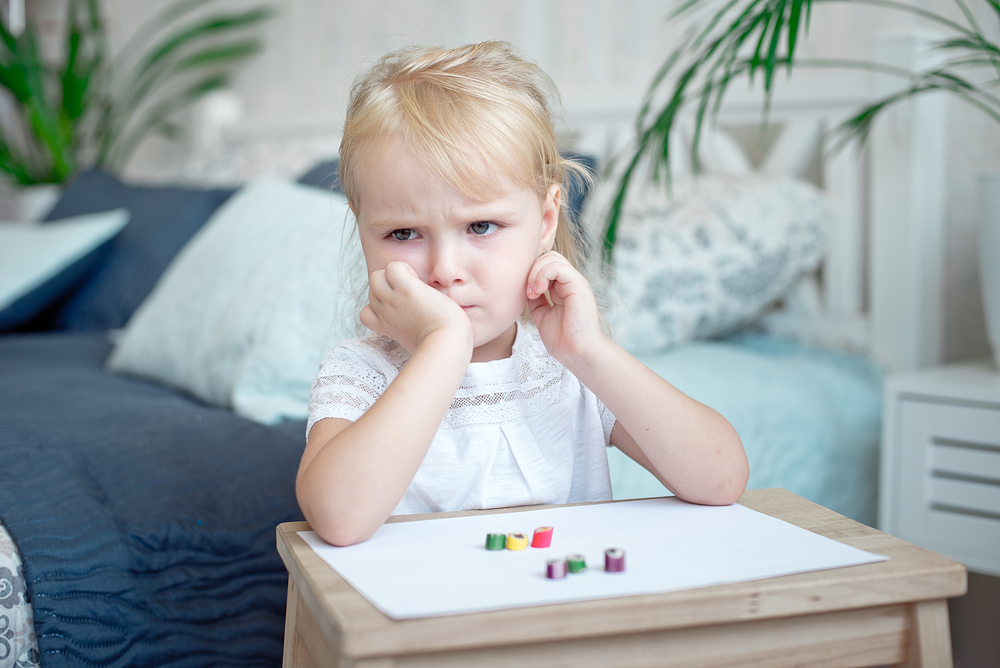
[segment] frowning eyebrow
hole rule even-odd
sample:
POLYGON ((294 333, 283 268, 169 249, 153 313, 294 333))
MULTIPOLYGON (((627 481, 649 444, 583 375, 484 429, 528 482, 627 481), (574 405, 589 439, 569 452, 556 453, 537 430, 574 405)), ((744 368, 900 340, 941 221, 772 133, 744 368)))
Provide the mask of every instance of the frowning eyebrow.
MULTIPOLYGON (((455 215, 450 222, 457 224, 468 224, 481 221, 502 222, 518 216, 520 212, 514 209, 506 208, 492 208, 487 205, 480 208, 470 208, 455 215)), ((403 215, 389 219, 382 219, 366 223, 370 228, 389 230, 420 228, 428 222, 421 216, 411 216, 403 215)))

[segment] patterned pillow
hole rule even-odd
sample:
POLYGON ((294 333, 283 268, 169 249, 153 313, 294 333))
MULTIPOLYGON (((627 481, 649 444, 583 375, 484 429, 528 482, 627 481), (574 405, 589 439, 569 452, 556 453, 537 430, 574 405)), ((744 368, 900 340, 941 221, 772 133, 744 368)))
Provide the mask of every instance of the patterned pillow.
POLYGON ((820 263, 826 249, 832 218, 823 196, 814 187, 797 179, 749 174, 709 175, 674 183, 672 198, 662 188, 645 186, 629 197, 619 229, 613 257, 613 286, 625 311, 618 328, 622 343, 633 352, 654 352, 691 340, 727 335, 750 323, 820 263))

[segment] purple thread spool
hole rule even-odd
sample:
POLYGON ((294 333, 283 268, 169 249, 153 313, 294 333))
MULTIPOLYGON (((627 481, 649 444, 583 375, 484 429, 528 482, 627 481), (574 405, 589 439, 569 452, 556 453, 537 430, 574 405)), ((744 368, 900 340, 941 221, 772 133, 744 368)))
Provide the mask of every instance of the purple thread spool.
POLYGON ((568 572, 567 561, 564 559, 551 559, 546 561, 546 577, 549 579, 561 579, 566 577, 568 572))
POLYGON ((625 572, 625 551, 618 548, 610 548, 605 551, 605 571, 611 573, 625 572))

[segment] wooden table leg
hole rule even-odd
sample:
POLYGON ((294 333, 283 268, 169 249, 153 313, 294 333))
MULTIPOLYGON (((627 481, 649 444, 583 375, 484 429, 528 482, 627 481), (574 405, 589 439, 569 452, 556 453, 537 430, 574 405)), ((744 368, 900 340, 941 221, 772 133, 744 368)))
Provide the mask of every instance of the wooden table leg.
POLYGON ((900 665, 906 668, 953 668, 953 662, 947 601, 943 599, 915 603, 911 605, 911 617, 907 661, 900 665))
POLYGON ((282 668, 313 668, 311 657, 297 629, 297 615, 299 604, 299 596, 293 580, 289 577, 284 635, 283 656, 282 668))

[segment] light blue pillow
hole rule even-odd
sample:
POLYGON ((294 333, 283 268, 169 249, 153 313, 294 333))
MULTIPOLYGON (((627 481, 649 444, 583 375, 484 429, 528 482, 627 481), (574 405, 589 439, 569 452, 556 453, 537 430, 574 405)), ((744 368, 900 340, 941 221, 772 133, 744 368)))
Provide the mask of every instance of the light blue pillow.
POLYGON ((340 259, 345 235, 350 233, 347 202, 342 195, 262 176, 244 186, 222 205, 176 257, 124 329, 107 364, 111 371, 146 378, 183 390, 209 404, 229 408, 241 416, 266 424, 307 417, 309 390, 325 353, 350 334, 356 312, 348 308, 347 294, 340 286, 340 259))
POLYGON ((79 216, 48 223, 0 223, 0 331, 10 329, 26 322, 60 297, 73 285, 76 276, 85 271, 88 259, 122 230, 130 220, 130 214, 125 208, 79 216))

